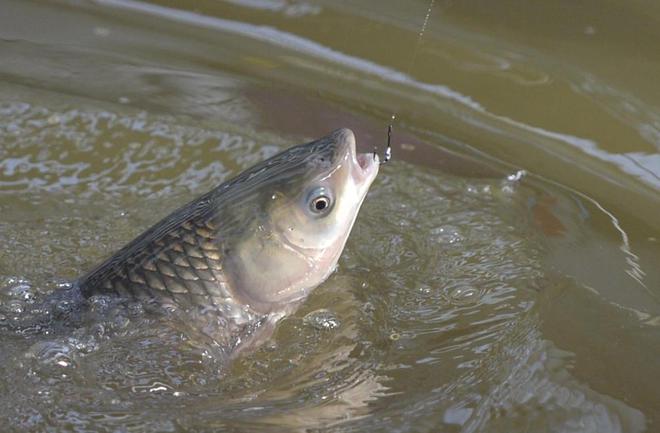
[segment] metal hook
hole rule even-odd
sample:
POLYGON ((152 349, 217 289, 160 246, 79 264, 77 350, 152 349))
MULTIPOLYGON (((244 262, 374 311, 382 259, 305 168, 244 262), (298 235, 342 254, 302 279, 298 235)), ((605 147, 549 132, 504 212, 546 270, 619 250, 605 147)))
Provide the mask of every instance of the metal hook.
POLYGON ((393 129, 391 122, 388 127, 388 132, 387 147, 384 154, 383 159, 380 164, 385 164, 390 161, 392 154, 391 139, 392 127, 393 129))
MULTIPOLYGON (((385 163, 389 162, 392 156, 391 137, 392 129, 393 127, 391 122, 388 127, 387 140, 387 146, 385 152, 381 161, 380 160, 380 165, 387 164, 385 163)), ((373 158, 376 159, 377 153, 377 146, 374 146, 373 158)), ((392 121, 394 121, 395 117, 393 114, 392 121)))

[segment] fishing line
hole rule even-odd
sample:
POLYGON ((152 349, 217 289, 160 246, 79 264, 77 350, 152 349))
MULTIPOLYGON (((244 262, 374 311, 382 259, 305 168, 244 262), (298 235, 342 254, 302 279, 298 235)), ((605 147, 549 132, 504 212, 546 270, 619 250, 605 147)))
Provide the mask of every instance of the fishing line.
MULTIPOLYGON (((423 38, 435 1, 436 0, 430 0, 430 1, 424 20, 419 31, 417 40, 414 47, 412 59, 407 68, 407 75, 411 74, 417 59, 419 48, 422 42, 423 38)), ((397 113, 393 112, 388 126, 386 151, 380 164, 386 164, 391 158, 392 154, 391 141, 391 137, 393 126, 397 113)), ((376 149, 374 149, 374 159, 376 155, 376 149)))
POLYGON ((418 34, 418 38, 414 48, 412 60, 409 65, 407 72, 408 75, 410 75, 414 66, 423 37, 434 5, 435 0, 431 0, 428 8, 426 14, 425 18, 418 34))

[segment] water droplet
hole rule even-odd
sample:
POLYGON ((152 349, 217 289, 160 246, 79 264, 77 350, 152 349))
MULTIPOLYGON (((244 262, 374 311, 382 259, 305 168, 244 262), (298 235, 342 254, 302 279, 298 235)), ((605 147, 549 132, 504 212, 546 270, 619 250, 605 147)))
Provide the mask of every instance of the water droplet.
POLYGON ((526 176, 527 172, 524 170, 518 170, 517 172, 508 176, 507 175, 507 180, 511 182, 518 182, 523 179, 522 178, 526 176))
POLYGON ((328 310, 322 309, 307 314, 303 319, 303 323, 314 328, 318 330, 330 330, 338 328, 340 326, 340 322, 334 313, 328 310))
POLYGON ((516 187, 527 174, 526 170, 518 170, 518 171, 508 176, 507 176, 506 180, 502 182, 502 186, 501 189, 503 193, 507 194, 511 194, 515 192, 516 187))

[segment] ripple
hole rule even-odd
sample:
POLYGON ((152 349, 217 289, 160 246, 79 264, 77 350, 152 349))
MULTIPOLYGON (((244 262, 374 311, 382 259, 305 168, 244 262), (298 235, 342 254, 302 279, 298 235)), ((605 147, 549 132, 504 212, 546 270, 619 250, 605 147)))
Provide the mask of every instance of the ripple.
POLYGON ((303 318, 303 322, 307 325, 317 330, 326 331, 335 329, 339 327, 341 323, 335 314, 329 310, 321 309, 309 313, 303 318))
POLYGON ((479 301, 480 295, 480 291, 473 287, 463 286, 455 287, 449 290, 449 297, 454 305, 468 305, 473 304, 479 301))
MULTIPOLYGON (((366 200, 336 274, 318 289, 299 314, 279 324, 271 340, 254 353, 246 353, 231 363, 209 342, 183 324, 132 303, 119 304, 104 296, 90 297, 86 311, 77 318, 75 298, 56 299, 51 307, 54 318, 70 318, 75 327, 54 326, 49 316, 24 337, 25 365, 17 376, 29 381, 24 389, 49 391, 41 395, 51 417, 78 425, 149 425, 142 415, 156 412, 166 427, 256 430, 274 424, 296 430, 345 425, 353 429, 406 430, 405 419, 446 429, 498 425, 501 410, 513 417, 528 401, 555 405, 555 414, 577 422, 592 416, 597 406, 611 410, 600 395, 587 391, 573 380, 556 379, 545 367, 532 374, 528 372, 549 352, 539 342, 536 302, 543 275, 543 246, 530 229, 526 203, 536 193, 514 178, 515 194, 502 194, 502 179, 464 179, 394 161, 380 176, 366 200), (558 390, 580 398, 553 399, 552 393, 558 390), (573 404, 584 409, 572 419, 566 408, 573 404), (176 424, 170 416, 172 406, 177 408, 176 424)), ((53 110, 18 103, 0 105, 12 121, 0 128, 0 139, 6 140, 0 193, 17 198, 0 226, 12 254, 1 264, 11 269, 34 269, 29 280, 18 278, 2 280, 0 325, 32 315, 40 291, 53 291, 59 284, 51 275, 74 276, 129 239, 191 195, 276 152, 279 146, 264 146, 258 137, 189 126, 179 119, 149 114, 76 109, 53 110), (46 207, 49 214, 34 219, 35 210, 46 207), (43 142, 56 143, 44 150, 38 146, 43 142)), ((19 349, 13 348, 0 357, 8 365, 20 368, 10 355, 19 349)), ((559 360, 564 375, 567 361, 559 360)))
POLYGON ((0 162, 0 194, 45 191, 73 191, 80 197, 100 192, 107 194, 130 193, 142 195, 171 193, 173 189, 197 190, 201 187, 220 183, 230 173, 242 170, 278 150, 278 146, 256 146, 255 140, 244 135, 188 126, 168 116, 157 116, 143 112, 128 114, 102 110, 84 110, 77 108, 60 111, 21 102, 1 102, 0 111, 8 116, 8 122, 0 126, 0 140, 4 141, 0 162), (50 143, 45 149, 40 143, 50 143))

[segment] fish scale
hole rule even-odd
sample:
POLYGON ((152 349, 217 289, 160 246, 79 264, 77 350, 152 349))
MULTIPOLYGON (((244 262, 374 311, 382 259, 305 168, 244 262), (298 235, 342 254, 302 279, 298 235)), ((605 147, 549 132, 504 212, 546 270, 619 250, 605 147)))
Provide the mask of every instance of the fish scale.
MULTIPOLYGON (((164 233, 154 230, 157 235, 145 242, 134 241, 117 255, 130 256, 129 260, 117 261, 110 259, 81 279, 79 284, 84 295, 100 292, 138 299, 161 298, 158 300, 171 300, 180 305, 217 305, 219 300, 230 297, 222 270, 221 256, 219 241, 214 235, 214 225, 203 221, 195 221, 194 217, 180 223, 164 233)), ((193 207, 197 204, 193 202, 187 207, 193 207)))

